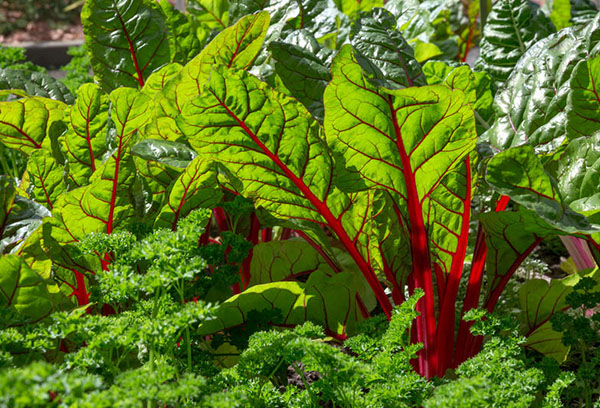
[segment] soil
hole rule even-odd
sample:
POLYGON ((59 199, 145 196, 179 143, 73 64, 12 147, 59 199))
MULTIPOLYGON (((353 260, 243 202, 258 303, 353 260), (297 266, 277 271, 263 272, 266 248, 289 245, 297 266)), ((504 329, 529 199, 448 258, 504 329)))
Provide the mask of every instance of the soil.
POLYGON ((13 45, 24 42, 60 41, 84 40, 83 30, 80 24, 74 24, 59 28, 51 28, 48 22, 44 21, 29 22, 25 30, 19 30, 6 35, 0 35, 0 42, 3 45, 13 45))

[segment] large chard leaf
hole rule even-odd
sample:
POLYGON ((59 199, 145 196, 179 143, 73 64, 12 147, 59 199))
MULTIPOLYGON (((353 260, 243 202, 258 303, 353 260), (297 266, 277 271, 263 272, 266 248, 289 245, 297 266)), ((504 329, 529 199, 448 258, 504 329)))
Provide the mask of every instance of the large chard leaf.
MULTIPOLYGON (((371 268, 359 252, 359 246, 368 244, 368 240, 362 240, 363 232, 370 233, 370 228, 365 226, 369 219, 368 193, 349 197, 336 189, 333 184, 334 165, 327 146, 319 133, 319 126, 299 103, 269 88, 266 84, 243 72, 231 73, 223 68, 212 72, 209 80, 201 95, 186 104, 177 122, 182 132, 199 154, 209 160, 216 160, 222 163, 236 181, 238 191, 244 196, 253 200, 256 208, 266 211, 271 218, 296 223, 295 229, 320 230, 315 224, 327 224, 350 252, 382 304, 389 304, 371 268)), ((327 248, 326 242, 319 242, 327 248)), ((313 234, 314 239, 320 239, 313 234)))
POLYGON ((216 169, 214 163, 204 160, 200 157, 195 159, 187 166, 185 170, 174 183, 168 193, 168 197, 167 202, 161 210, 154 223, 155 227, 165 227, 176 230, 178 220, 183 218, 189 214, 192 210, 199 208, 214 208, 222 201, 223 195, 218 183, 216 169))
POLYGON ((498 86, 506 80, 520 58, 532 45, 555 31, 554 27, 548 18, 535 6, 531 5, 528 0, 500 0, 494 4, 485 24, 482 37, 480 58, 477 62, 476 68, 487 71, 498 86))
POLYGON ((367 68, 373 76, 372 80, 378 85, 394 89, 415 86, 425 85, 426 81, 419 63, 415 60, 413 50, 402 36, 396 29, 396 21, 393 15, 386 10, 378 8, 373 10, 370 14, 362 17, 354 23, 351 34, 353 48, 358 51, 357 56, 360 56, 359 62, 364 59, 363 68, 367 68))
POLYGON ((37 321, 49 315, 52 310, 52 306, 46 286, 48 284, 17 255, 9 255, 0 257, 0 295, 0 308, 11 308, 22 317, 16 323, 21 324, 25 322, 32 322, 37 321))
POLYGON ((68 175, 71 182, 78 187, 88 184, 91 176, 102 163, 102 158, 108 149, 106 141, 108 133, 107 127, 109 107, 109 97, 95 84, 84 84, 77 92, 77 99, 75 105, 68 110, 68 129, 65 135, 63 148, 69 165, 68 175))
POLYGON ((491 144, 497 151, 527 143, 535 147, 537 153, 553 152, 565 140, 567 121, 567 101, 572 90, 570 78, 577 63, 588 56, 598 42, 597 34, 600 30, 598 18, 583 28, 568 28, 539 41, 526 52, 514 69, 505 86, 496 96, 494 104, 497 118, 487 135, 491 144))
POLYGON ((147 77, 154 71, 171 61, 167 27, 164 16, 157 2, 153 0, 133 0, 129 1, 109 0, 90 0, 85 3, 81 14, 86 43, 95 75, 102 87, 109 91, 120 86, 142 87, 147 77))
POLYGON ((294 282, 280 282, 256 285, 222 303, 216 310, 216 319, 200 324, 199 331, 200 335, 211 334, 244 324, 253 313, 280 312, 279 317, 274 318, 271 324, 284 326, 301 324, 309 320, 325 327, 330 333, 344 336, 353 335, 356 331, 356 323, 363 319, 356 303, 356 290, 352 287, 354 274, 346 272, 329 277, 320 270, 311 274, 306 283, 294 282))
POLYGON ((87 186, 72 190, 60 196, 55 205, 52 220, 47 222, 44 227, 44 248, 59 265, 67 269, 88 270, 92 267, 89 260, 78 258, 73 251, 73 245, 87 235, 93 232, 111 233, 133 215, 133 201, 132 193, 135 177, 135 166, 130 151, 137 130, 146 124, 149 98, 133 88, 119 88, 111 93, 111 117, 116 129, 114 140, 110 141, 111 154, 93 173, 87 186))
MULTIPOLYGON (((332 68, 333 79, 325 93, 325 128, 327 139, 333 150, 343 156, 347 174, 342 174, 338 181, 341 189, 354 189, 361 186, 381 188, 389 192, 397 210, 395 218, 405 229, 407 236, 426 240, 419 243, 413 242, 412 247, 427 252, 429 245, 426 230, 432 227, 424 223, 431 217, 431 223, 435 222, 435 207, 445 203, 441 193, 431 200, 436 189, 448 189, 458 195, 461 187, 453 182, 447 185, 442 180, 457 167, 474 146, 476 136, 472 111, 461 91, 453 91, 443 86, 432 86, 391 91, 375 88, 364 76, 349 47, 344 47, 334 61, 332 68), (360 175, 360 183, 356 178, 356 174, 360 175)), ((461 222, 445 226, 460 236, 461 222)), ((421 259, 421 267, 429 268, 427 259, 421 259)), ((447 202, 448 209, 454 210, 454 205, 447 202)))
POLYGON ((369 12, 372 8, 377 7, 383 7, 385 1, 381 0, 334 0, 335 3, 340 10, 349 17, 354 20, 362 12, 369 12))
POLYGON ((17 149, 27 154, 31 154, 34 150, 42 148, 46 136, 50 134, 53 125, 62 119, 66 105, 61 102, 40 97, 32 97, 9 102, 0 102, 0 142, 9 147, 17 149))
POLYGON ((564 202, 558 188, 545 169, 531 146, 524 145, 509 149, 494 156, 489 162, 486 175, 486 181, 493 186, 498 193, 508 196, 515 202, 530 210, 551 227, 569 234, 582 233, 592 233, 596 231, 584 216, 573 211, 564 202))
POLYGON ((29 96, 38 96, 56 100, 69 104, 73 103, 74 99, 68 88, 61 82, 46 73, 23 70, 11 69, 0 69, 0 90, 24 90, 29 96))
POLYGON ((250 67, 261 48, 270 21, 268 12, 261 13, 244 17, 234 25, 224 30, 218 35, 191 61, 175 76, 165 84, 163 90, 154 97, 155 112, 153 121, 145 130, 145 137, 152 138, 161 138, 167 140, 177 140, 182 136, 176 125, 174 119, 181 111, 185 103, 195 96, 199 95, 213 67, 218 65, 222 65, 235 69, 246 69, 250 67))

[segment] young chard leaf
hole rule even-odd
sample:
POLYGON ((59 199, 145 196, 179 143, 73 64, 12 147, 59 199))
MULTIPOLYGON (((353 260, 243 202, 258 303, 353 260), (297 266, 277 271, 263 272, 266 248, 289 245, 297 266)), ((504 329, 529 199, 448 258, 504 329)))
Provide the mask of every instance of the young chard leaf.
POLYGON ((107 0, 90 0, 85 3, 81 15, 86 44, 95 75, 104 90, 109 91, 121 86, 136 87, 142 87, 147 77, 154 71, 171 61, 171 55, 168 37, 168 31, 164 16, 157 2, 153 0, 133 0, 129 1, 107 0))
POLYGON ((198 157, 191 162, 173 184, 168 194, 167 202, 163 207, 156 219, 154 225, 156 227, 165 227, 175 231, 177 227, 178 220, 184 218, 193 210, 199 208, 213 208, 219 204, 223 198, 223 194, 218 184, 215 164, 200 157, 198 157))
POLYGON ((322 256, 307 242, 294 240, 274 241, 260 243, 253 248, 253 253, 250 268, 250 286, 290 280, 295 280, 300 277, 307 276, 316 271, 319 270, 331 277, 335 272, 322 256))
POLYGON ((53 157, 43 150, 36 150, 30 156, 27 166, 27 173, 33 187, 30 196, 33 200, 46 206, 48 209, 52 210, 54 203, 59 195, 66 191, 66 185, 64 181, 65 172, 64 167, 56 161, 53 157))
POLYGON ((97 84, 84 84, 77 92, 77 99, 75 105, 69 108, 67 115, 69 125, 65 135, 63 148, 69 165, 68 177, 76 187, 88 185, 91 176, 102 163, 102 158, 107 151, 107 138, 108 132, 107 125, 109 113, 109 96, 103 92, 97 84))
POLYGON ((219 33, 194 59, 184 66, 180 72, 165 84, 163 90, 154 96, 154 118, 151 125, 144 131, 146 138, 161 138, 167 140, 177 140, 182 136, 175 122, 175 118, 181 111, 186 102, 199 95, 213 67, 220 65, 235 69, 246 69, 251 66, 263 43, 269 24, 269 14, 264 11, 255 15, 245 16, 234 25, 219 33))
POLYGON ((66 106, 64 103, 50 99, 39 97, 32 97, 9 102, 0 102, 0 142, 9 147, 17 149, 26 154, 31 154, 34 150, 42 148, 42 144, 49 134, 54 123, 62 120, 66 106))
MULTIPOLYGON (((584 274, 574 274, 562 279, 553 279, 549 282, 541 279, 531 279, 519 288, 519 300, 522 311, 519 316, 526 330, 527 341, 525 346, 552 357, 561 364, 566 357, 568 350, 562 342, 562 334, 553 330, 549 320, 554 313, 562 311, 569 306, 566 300, 566 296, 573 291, 573 287, 581 280, 584 274)), ((597 269, 586 275, 598 279, 597 269)))

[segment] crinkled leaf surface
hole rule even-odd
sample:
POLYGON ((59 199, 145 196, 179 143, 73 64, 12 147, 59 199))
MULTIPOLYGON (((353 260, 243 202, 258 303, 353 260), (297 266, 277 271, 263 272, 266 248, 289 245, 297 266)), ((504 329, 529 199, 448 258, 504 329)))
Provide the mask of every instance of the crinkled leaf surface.
POLYGON ((304 47, 284 42, 273 41, 269 46, 275 61, 275 70, 292 96, 299 100, 317 120, 322 121, 324 116, 323 99, 323 93, 331 77, 329 73, 329 65, 319 56, 320 46, 314 38, 308 37, 310 42, 304 47))
POLYGON ((86 43, 94 73, 100 84, 105 90, 109 91, 121 86, 136 87, 141 87, 151 73, 171 61, 171 55, 168 37, 168 31, 164 16, 157 2, 153 0, 132 0, 128 1, 114 0, 90 0, 85 2, 81 15, 86 43))
POLYGON ((45 138, 49 134, 54 123, 62 119, 66 105, 61 102, 50 99, 39 97, 31 97, 8 102, 0 102, 0 141, 7 146, 29 154, 35 150, 41 148, 45 138))
POLYGON ((17 189, 13 180, 7 176, 0 175, 0 254, 15 250, 19 245, 39 227, 44 217, 50 216, 50 212, 45 207, 17 194, 17 189))
POLYGON ((502 84, 508 77, 522 55, 534 44, 556 30, 549 19, 535 6, 531 5, 528 0, 498 0, 493 6, 485 24, 481 44, 481 53, 476 65, 477 69, 488 72, 497 85, 502 84))
POLYGON ((496 120, 486 136, 495 149, 501 150, 527 143, 535 147, 536 152, 545 153, 555 151, 565 139, 567 123, 567 100, 573 91, 571 87, 571 77, 575 66, 590 53, 599 40, 597 32, 600 32, 600 20, 598 18, 583 28, 567 28, 540 41, 531 47, 523 56, 506 82, 504 89, 499 91, 494 102, 496 120))
POLYGON ((197 155, 195 151, 185 144, 177 142, 155 139, 146 139, 135 145, 132 149, 133 154, 143 159, 154 161, 174 167, 182 168, 186 168, 197 155))
POLYGON ((555 183, 548 174, 531 146, 525 145, 509 149, 494 156, 490 161, 487 168, 486 180, 500 194, 509 196, 513 201, 532 211, 545 222, 551 226, 567 233, 592 233, 596 231, 584 216, 573 211, 565 204, 555 183))
POLYGON ((577 25, 585 24, 597 17, 599 11, 596 5, 595 5, 589 0, 570 0, 571 10, 571 18, 570 22, 577 25))
POLYGON ((69 104, 74 102, 73 96, 67 87, 61 82, 46 73, 32 71, 12 69, 0 69, 0 90, 24 90, 29 96, 38 96, 56 100, 69 104))
POLYGON ((97 84, 84 84, 77 92, 77 99, 75 105, 69 108, 67 115, 68 125, 64 140, 63 150, 69 165, 68 177, 76 187, 88 185, 91 176, 102 163, 102 158, 108 149, 107 142, 108 130, 107 125, 109 114, 109 96, 103 92, 97 84))
POLYGON ((286 29, 302 29, 308 31, 317 39, 334 35, 335 39, 334 44, 341 44, 347 39, 350 24, 346 15, 340 11, 333 0, 299 0, 298 3, 300 7, 299 15, 287 21, 286 29))
POLYGON ((352 45, 358 51, 356 55, 363 68, 374 72, 368 72, 374 76, 370 79, 378 85, 394 89, 415 86, 426 85, 426 79, 419 64, 414 57, 413 50, 402 36, 400 32, 396 30, 396 21, 393 15, 385 9, 375 8, 370 14, 363 16, 354 23, 351 33, 352 45))
POLYGON ((320 271, 311 274, 306 283, 294 282, 282 282, 262 284, 251 287, 221 304, 216 310, 216 319, 201 324, 198 331, 201 335, 213 333, 244 324, 250 312, 259 312, 276 310, 281 312, 281 318, 272 322, 273 325, 297 325, 309 321, 322 325, 330 332, 341 335, 352 335, 356 330, 356 322, 363 320, 356 305, 356 291, 351 287, 353 274, 349 273, 340 273, 330 277, 320 271))
POLYGON ((17 255, 9 255, 0 257, 0 296, 0 307, 5 308, 13 308, 20 314, 24 316, 27 321, 37 321, 49 315, 52 310, 52 306, 46 286, 46 282, 34 271, 17 255))

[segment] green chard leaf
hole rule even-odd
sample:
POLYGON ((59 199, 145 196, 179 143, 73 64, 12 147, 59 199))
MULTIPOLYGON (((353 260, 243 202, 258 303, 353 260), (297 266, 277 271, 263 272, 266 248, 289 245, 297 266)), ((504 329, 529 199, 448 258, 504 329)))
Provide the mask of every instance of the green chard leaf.
POLYGON ((583 65, 599 42, 600 18, 596 19, 586 26, 578 28, 567 28, 540 41, 531 47, 523 56, 506 82, 504 88, 497 93, 494 104, 497 119, 485 136, 496 150, 503 150, 510 147, 528 144, 533 145, 537 153, 546 153, 553 152, 565 141, 570 121, 574 121, 573 126, 574 130, 586 125, 572 113, 568 118, 568 99, 584 103, 585 93, 583 89, 577 90, 572 88, 574 69, 583 59, 583 65), (571 94, 578 95, 574 100, 571 94))
POLYGON ((573 287, 581 280, 584 275, 598 280, 598 269, 591 272, 571 275, 561 279, 553 279, 549 282, 541 279, 531 279, 519 288, 519 301, 522 311, 519 316, 526 333, 527 339, 525 346, 555 359, 561 364, 565 359, 569 350, 562 344, 562 334, 553 330, 549 320, 552 315, 569 307, 566 299, 567 295, 573 291, 573 287))
POLYGON ((38 150, 31 153, 27 166, 27 173, 33 187, 29 196, 35 201, 42 204, 51 210, 58 196, 66 190, 66 185, 64 181, 65 171, 64 166, 57 162, 53 157, 43 150, 38 150))
POLYGON ((216 164, 198 157, 191 162, 172 185, 168 193, 168 197, 167 202, 161 210, 154 223, 155 227, 165 227, 175 231, 179 220, 187 216, 192 210, 200 208, 214 208, 222 201, 223 195, 217 180, 216 164))
POLYGON ((130 150, 135 141, 134 137, 139 128, 147 124, 148 97, 133 88, 120 88, 110 93, 111 107, 111 116, 116 132, 113 140, 109 140, 110 155, 94 172, 90 177, 89 184, 61 195, 55 203, 52 220, 46 223, 44 233, 45 247, 54 260, 58 258, 59 265, 67 269, 90 270, 90 262, 85 259, 78 260, 73 245, 91 232, 101 232, 109 234, 127 222, 134 214, 132 193, 135 177, 135 166, 130 150))
MULTIPOLYGON (((201 24, 195 21, 192 16, 185 14, 174 8, 169 0, 161 0, 159 4, 165 17, 165 20, 170 32, 168 38, 171 48, 171 62, 186 63, 194 57, 201 51, 204 44, 203 38, 198 35, 198 30, 201 30, 201 24)), ((193 7, 192 5, 196 3, 189 2, 186 9, 193 13, 193 7)))
POLYGON ((41 149, 47 135, 50 135, 52 127, 56 122, 62 121, 66 105, 62 102, 40 97, 31 97, 8 102, 0 102, 0 141, 7 146, 19 150, 28 155, 37 149, 41 149))
POLYGON ((25 70, 7 69, 0 69, 0 90, 21 90, 25 91, 27 95, 44 97, 71 104, 75 101, 69 89, 65 85, 48 74, 43 72, 38 72, 25 70))
POLYGON ((50 216, 48 209, 41 205, 17 194, 17 190, 14 181, 7 176, 0 175, 0 254, 14 252, 41 224, 44 217, 50 216))
POLYGON ((481 44, 481 53, 476 65, 476 69, 485 71, 489 73, 497 86, 501 85, 507 78, 523 54, 534 44, 556 31, 551 22, 537 7, 532 5, 528 0, 500 0, 494 4, 485 24, 481 44))
POLYGON ((490 161, 487 168, 486 181, 500 194, 509 196, 514 202, 525 207, 550 226, 568 234, 597 232, 584 216, 575 212, 565 203, 555 182, 546 171, 531 146, 524 145, 509 149, 494 156, 490 161))
POLYGON ((574 138, 581 136, 589 136, 600 133, 600 55, 579 62, 573 72, 570 83, 571 92, 569 93, 567 105, 567 137, 574 138))
POLYGON ((186 5, 186 10, 193 15, 196 21, 211 28, 225 29, 228 25, 228 16, 229 2, 226 0, 190 0, 186 5))
POLYGON ((320 54, 321 48, 315 39, 309 34, 303 34, 307 40, 305 47, 285 42, 275 41, 269 44, 269 48, 275 61, 275 70, 285 86, 295 98, 302 103, 317 120, 322 121, 324 116, 323 99, 323 93, 331 77, 329 73, 329 66, 320 54))
POLYGON ((45 280, 41 277, 26 264, 21 257, 14 255, 0 256, 0 293, 0 308, 13 308, 24 320, 17 323, 29 322, 34 322, 42 319, 50 314, 52 310, 52 306, 46 286, 45 280))
POLYGON ((574 25, 578 25, 585 24, 597 17, 599 11, 597 7, 589 0, 570 0, 571 11, 570 16, 571 17, 570 22, 574 25))
POLYGON ((393 89, 415 86, 425 85, 426 81, 419 63, 415 60, 413 50, 402 36, 396 29, 396 21, 393 15, 385 9, 376 8, 356 21, 352 27, 351 38, 353 47, 357 52, 356 57, 363 69, 369 72, 372 76, 371 80, 377 85, 393 89))
POLYGON ((157 2, 153 0, 133 0, 129 1, 107 0, 90 0, 85 3, 81 15, 86 43, 94 73, 100 84, 105 90, 109 91, 121 86, 136 87, 142 87, 145 81, 150 74, 172 60, 168 37, 168 30, 165 18, 157 2))
POLYGON ((143 159, 153 161, 170 166, 185 169, 197 155, 196 152, 185 144, 181 143, 157 139, 146 139, 132 147, 132 152, 133 154, 143 159))
POLYGON ((246 69, 251 66, 261 48, 269 23, 269 14, 264 11, 255 15, 250 15, 242 18, 234 25, 219 33, 194 59, 184 66, 182 70, 165 84, 163 90, 154 96, 154 118, 152 122, 144 132, 144 137, 177 141, 182 137, 181 133, 175 123, 175 117, 180 114, 185 103, 200 93, 214 66, 222 65, 235 69, 246 69))
MULTIPOLYGON (((433 238, 423 231, 417 234, 417 230, 431 230, 436 219, 434 215, 445 207, 462 215, 467 201, 464 189, 471 172, 464 172, 465 178, 445 179, 452 172, 461 168, 461 163, 475 145, 475 124, 472 110, 460 89, 453 91, 444 86, 429 86, 391 91, 374 87, 364 76, 349 47, 344 47, 334 61, 332 68, 333 79, 325 93, 325 129, 327 140, 334 152, 339 152, 345 163, 345 169, 341 170, 337 183, 342 190, 372 187, 387 190, 392 201, 387 207, 395 209, 395 214, 390 215, 398 225, 402 225, 404 238, 386 238, 391 242, 396 241, 385 254, 387 264, 394 257, 393 248, 400 240, 419 235, 428 240, 433 238), (447 201, 453 194, 460 199, 456 202, 447 201)), ((461 236, 462 220, 444 226, 457 236, 461 236)), ((406 276, 406 262, 398 262, 397 278, 401 283, 406 276)), ((420 246, 434 248, 434 242, 421 242, 420 246)), ((425 258, 421 263, 429 262, 425 258)))
POLYGON ((108 132, 107 125, 109 114, 109 96, 103 92, 97 84, 84 84, 77 92, 77 99, 75 105, 69 108, 67 115, 69 125, 65 135, 63 148, 69 167, 68 176, 71 182, 77 187, 87 185, 90 181, 90 177, 102 163, 102 158, 107 151, 107 138, 108 132))
POLYGON ((202 323, 198 330, 201 335, 211 334, 244 324, 253 313, 264 313, 268 311, 279 311, 279 318, 275 317, 270 323, 276 326, 298 325, 308 321, 324 326, 329 333, 344 337, 356 333, 356 323, 363 319, 358 309, 356 302, 355 289, 352 288, 353 274, 346 272, 337 274, 331 277, 319 270, 312 273, 306 283, 287 281, 256 285, 222 303, 217 309, 215 319, 202 323))
POLYGON ((375 7, 383 7, 385 2, 386 1, 380 0, 334 0, 334 1, 338 8, 352 20, 356 19, 360 13, 365 12, 369 12, 375 7))

